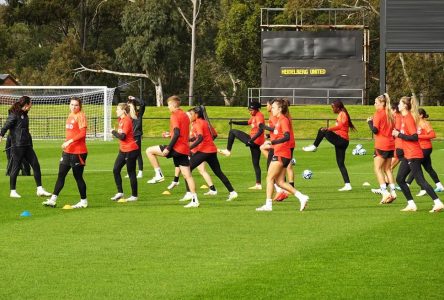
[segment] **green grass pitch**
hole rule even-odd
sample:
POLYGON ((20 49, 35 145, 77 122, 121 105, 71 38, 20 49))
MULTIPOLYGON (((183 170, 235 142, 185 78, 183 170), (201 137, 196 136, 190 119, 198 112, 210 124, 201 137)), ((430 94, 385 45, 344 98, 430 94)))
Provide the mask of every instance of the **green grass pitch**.
MULTIPOLYGON (((273 212, 256 212, 255 208, 265 203, 265 190, 253 191, 246 189, 255 183, 248 149, 236 142, 231 158, 219 157, 223 168, 240 197, 231 203, 225 201, 228 194, 221 183, 213 176, 219 195, 203 196, 204 190, 198 190, 201 207, 197 209, 185 209, 179 200, 184 194, 183 180, 169 197, 161 194, 173 178, 172 160, 161 159, 160 163, 167 177, 165 182, 154 185, 145 182, 154 175, 145 156, 144 178, 139 180, 139 202, 117 204, 108 199, 116 193, 112 172, 112 166, 118 150, 117 142, 90 142, 85 173, 90 207, 82 210, 62 210, 63 204, 74 204, 79 200, 74 178, 69 174, 56 209, 41 207, 43 199, 36 196, 34 178, 19 176, 17 189, 22 199, 9 199, 9 178, 4 176, 6 159, 3 153, 0 159, 0 271, 0 299, 285 299, 378 299, 442 299, 444 267, 442 260, 444 251, 441 231, 444 225, 444 214, 429 214, 433 202, 429 197, 415 198, 419 211, 415 213, 399 212, 406 204, 401 192, 393 205, 379 206, 379 197, 370 193, 370 188, 362 185, 366 180, 376 187, 371 155, 353 157, 350 152, 358 142, 352 140, 346 160, 353 188, 350 192, 337 192, 343 183, 335 163, 333 147, 325 141, 316 153, 306 153, 299 150, 310 141, 297 141, 296 187, 311 197, 307 210, 301 213, 295 197, 273 205, 273 212), (310 180, 303 180, 301 174, 304 169, 311 169, 315 176, 310 180), (24 210, 28 210, 32 217, 19 217, 24 210)), ((46 142, 36 141, 35 148, 41 163, 44 187, 52 191, 56 179, 61 141, 46 142)), ((444 179, 444 142, 435 142, 432 157, 437 172, 444 179)), ((167 142, 162 139, 144 139, 143 147, 167 142)), ((372 153, 372 142, 362 142, 368 153, 372 153)), ((193 172, 198 186, 204 183, 198 172, 193 172)), ((124 179, 124 190, 128 194, 130 190, 128 179, 124 179)), ((221 147, 227 141, 219 138, 217 142, 221 147)), ((265 159, 261 159, 265 181, 265 159)), ((412 190, 415 195, 419 189, 414 183, 412 190)))

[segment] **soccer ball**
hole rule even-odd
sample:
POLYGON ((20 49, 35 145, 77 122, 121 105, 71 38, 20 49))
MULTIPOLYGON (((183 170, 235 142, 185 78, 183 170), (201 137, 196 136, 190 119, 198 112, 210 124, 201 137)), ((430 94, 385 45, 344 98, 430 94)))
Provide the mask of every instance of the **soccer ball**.
POLYGON ((352 155, 359 155, 359 150, 357 149, 353 149, 352 151, 352 155))
POLYGON ((355 148, 355 149, 359 150, 363 148, 363 145, 361 144, 357 144, 355 148))
POLYGON ((360 148, 358 152, 359 154, 360 155, 366 155, 366 149, 362 148, 361 149, 360 148))
POLYGON ((307 169, 308 170, 304 170, 302 176, 304 179, 311 179, 313 174, 312 171, 307 169))

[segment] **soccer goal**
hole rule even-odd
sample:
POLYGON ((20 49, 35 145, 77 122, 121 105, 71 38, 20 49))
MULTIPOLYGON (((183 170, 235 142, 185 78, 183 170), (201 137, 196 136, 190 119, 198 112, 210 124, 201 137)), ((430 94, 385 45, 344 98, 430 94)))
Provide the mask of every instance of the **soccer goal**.
POLYGON ((83 101, 83 108, 88 120, 87 139, 102 139, 106 141, 112 139, 110 132, 111 124, 111 113, 112 101, 115 89, 102 86, 0 86, 0 124, 4 124, 8 115, 8 109, 16 100, 25 95, 30 97, 33 105, 29 114, 30 124, 30 132, 34 139, 63 139, 65 136, 65 124, 69 111, 70 98, 77 97, 83 101))

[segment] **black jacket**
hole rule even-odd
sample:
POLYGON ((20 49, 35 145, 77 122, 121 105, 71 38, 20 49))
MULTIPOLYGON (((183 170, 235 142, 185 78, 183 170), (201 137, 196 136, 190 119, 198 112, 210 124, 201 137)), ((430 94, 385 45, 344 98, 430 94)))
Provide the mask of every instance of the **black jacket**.
POLYGON ((143 134, 142 123, 143 116, 145 111, 145 103, 143 99, 140 99, 140 103, 137 119, 132 119, 133 128, 133 132, 135 137, 144 135, 143 134))
POLYGON ((12 147, 32 146, 32 138, 29 131, 29 119, 26 111, 25 112, 18 114, 10 112, 6 121, 3 127, 0 132, 0 136, 4 136, 9 129, 11 140, 12 147))

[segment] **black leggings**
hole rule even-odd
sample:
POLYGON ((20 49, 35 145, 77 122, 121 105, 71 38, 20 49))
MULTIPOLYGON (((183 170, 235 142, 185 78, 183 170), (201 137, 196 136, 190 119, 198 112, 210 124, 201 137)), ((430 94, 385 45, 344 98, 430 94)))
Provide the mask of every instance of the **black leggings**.
MULTIPOLYGON (((207 162, 209 166, 217 177, 220 179, 227 189, 230 192, 235 191, 234 190, 229 180, 226 176, 222 171, 217 157, 217 153, 209 153, 197 152, 191 156, 190 163, 190 169, 191 171, 198 167, 201 163, 206 162, 207 162)), ((187 191, 189 191, 188 184, 186 184, 187 191)))
MULTIPOLYGON (((261 183, 261 177, 260 158, 261 156, 260 145, 253 143, 249 146, 251 153, 252 159, 252 163, 255 171, 256 179, 256 183, 261 183)), ((236 129, 232 129, 229 131, 229 135, 227 145, 227 150, 231 151, 235 138, 238 138, 245 146, 247 143, 251 138, 248 134, 242 131, 236 129)))
POLYGON ((141 149, 142 149, 141 145, 142 141, 142 136, 140 135, 141 136, 136 136, 134 137, 137 145, 138 145, 139 148, 138 151, 139 154, 137 158, 137 162, 139 170, 139 171, 143 171, 143 159, 141 149))
POLYGON ((12 165, 10 175, 10 189, 15 191, 16 187, 17 177, 21 168, 24 159, 29 163, 33 171, 34 178, 37 186, 42 186, 41 175, 41 171, 39 162, 37 157, 32 147, 33 146, 25 146, 23 147, 15 147, 11 148, 12 159, 12 165))
POLYGON ((406 182, 406 179, 410 171, 413 176, 418 184, 420 186, 425 189, 427 193, 433 200, 438 199, 438 197, 431 186, 427 182, 424 177, 421 166, 422 159, 419 158, 415 159, 407 159, 403 158, 401 161, 396 179, 396 181, 400 187, 403 193, 407 200, 414 200, 409 187, 406 182))
MULTIPOLYGON (((87 189, 86 184, 83 178, 84 165, 80 165, 78 166, 72 167, 73 175, 76 181, 78 189, 81 199, 85 199, 87 198, 86 191, 87 189)), ((63 188, 65 183, 65 179, 68 173, 71 168, 71 166, 64 164, 59 164, 58 178, 57 179, 53 194, 57 196, 58 196, 61 191, 63 188)))
POLYGON ((139 153, 139 150, 135 150, 128 152, 123 152, 119 151, 119 153, 115 161, 113 172, 114 178, 118 192, 123 194, 122 182, 122 178, 120 173, 122 168, 126 164, 132 192, 132 196, 138 197, 138 185, 136 175, 136 163, 137 157, 139 153))
MULTIPOLYGON (((434 182, 435 184, 439 182, 441 182, 440 181, 436 172, 433 168, 432 165, 431 158, 432 148, 428 148, 430 149, 422 149, 422 150, 424 157, 421 162, 421 164, 428 173, 434 182)), ((412 173, 410 173, 406 181, 410 185, 413 181, 414 177, 412 173)), ((421 189, 425 189, 422 187, 421 185, 421 189)))
POLYGON ((319 128, 316 139, 314 143, 314 146, 318 147, 324 137, 332 144, 335 146, 336 160, 338 166, 342 175, 343 179, 345 183, 350 183, 348 172, 345 165, 345 156, 349 143, 349 141, 341 137, 335 133, 327 130, 323 131, 319 128))

